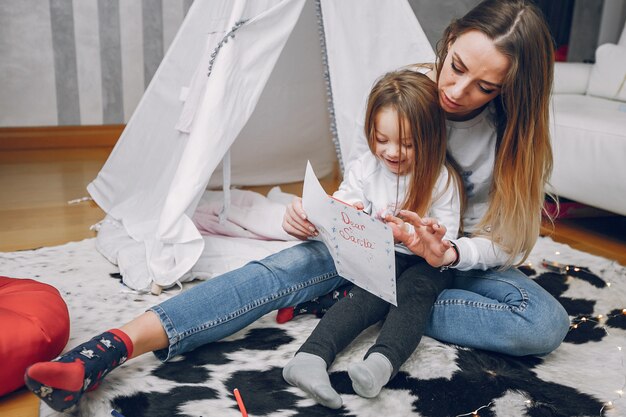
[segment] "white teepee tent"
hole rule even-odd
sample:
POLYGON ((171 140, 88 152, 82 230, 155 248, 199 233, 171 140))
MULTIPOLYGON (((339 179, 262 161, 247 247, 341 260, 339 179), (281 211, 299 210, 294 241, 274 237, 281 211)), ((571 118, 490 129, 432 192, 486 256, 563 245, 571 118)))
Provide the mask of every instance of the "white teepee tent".
POLYGON ((306 161, 310 159, 320 177, 331 172, 337 157, 342 165, 348 161, 352 143, 359 134, 355 121, 362 110, 364 97, 376 78, 389 70, 414 62, 432 62, 434 54, 407 0, 215 0, 195 2, 106 164, 87 190, 107 215, 98 234, 98 249, 111 261, 119 265, 126 284, 138 290, 149 288, 154 283, 167 287, 184 277, 202 253, 205 242, 190 218, 208 184, 223 181, 226 190, 230 184, 247 185, 291 182, 303 179, 306 161))

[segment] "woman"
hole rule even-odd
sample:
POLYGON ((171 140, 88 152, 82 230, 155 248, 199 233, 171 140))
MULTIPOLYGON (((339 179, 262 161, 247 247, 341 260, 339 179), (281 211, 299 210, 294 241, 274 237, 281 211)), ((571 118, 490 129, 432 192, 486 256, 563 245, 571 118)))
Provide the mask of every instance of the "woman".
POLYGON ((569 321, 565 310, 534 282, 512 266, 526 260, 538 237, 546 182, 552 169, 552 155, 549 138, 549 99, 553 77, 553 49, 551 37, 539 10, 521 1, 486 1, 449 26, 438 46, 436 72, 431 73, 438 85, 441 105, 448 118, 448 150, 459 166, 465 183, 468 200, 463 219, 466 236, 455 240, 452 248, 442 238, 446 228, 438 225, 435 218, 422 220, 413 213, 401 213, 405 220, 417 226, 416 234, 410 236, 397 227, 395 235, 417 254, 424 257, 431 265, 456 268, 455 284, 437 299, 427 333, 435 338, 463 345, 516 355, 547 354, 558 346, 568 331, 569 321))
MULTIPOLYGON (((515 355, 547 354, 560 344, 569 329, 568 316, 562 306, 537 284, 513 267, 528 255, 538 236, 545 183, 549 176, 552 161, 548 129, 548 107, 553 71, 553 48, 549 32, 539 10, 521 0, 487 0, 448 27, 440 43, 435 68, 429 75, 438 85, 439 101, 447 115, 449 153, 455 158, 465 182, 468 199, 463 219, 467 235, 451 242, 443 239, 445 228, 432 219, 420 220, 414 213, 403 213, 406 220, 417 226, 415 235, 406 234, 401 220, 396 220, 395 236, 432 266, 455 269, 453 287, 443 291, 436 301, 425 334, 442 341, 515 355)), ((30 389, 56 410, 66 410, 78 402, 84 392, 96 388, 102 377, 127 359, 153 350, 162 361, 234 333, 272 310, 297 304, 329 292, 345 282, 336 272, 332 258, 322 243, 311 240, 203 283, 153 308, 120 328, 102 334, 70 351, 55 361, 35 364, 27 370, 26 381, 30 389)), ((317 233, 303 211, 300 199, 295 199, 286 211, 283 226, 287 232, 303 240, 317 233)))

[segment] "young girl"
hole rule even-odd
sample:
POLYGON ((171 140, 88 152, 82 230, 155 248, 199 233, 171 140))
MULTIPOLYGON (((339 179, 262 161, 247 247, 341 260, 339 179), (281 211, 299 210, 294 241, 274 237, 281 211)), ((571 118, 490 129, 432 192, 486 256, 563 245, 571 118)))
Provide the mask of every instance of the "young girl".
MULTIPOLYGON (((444 114, 438 104, 436 84, 424 75, 410 70, 388 73, 377 82, 369 95, 365 119, 365 132, 370 149, 351 164, 339 189, 334 196, 382 220, 401 207, 435 216, 447 225, 447 239, 455 239, 458 233, 460 217, 460 200, 454 171, 445 167, 446 155, 444 114)), ((447 272, 432 276, 421 272, 432 268, 402 245, 396 245, 396 288, 398 307, 393 306, 357 286, 328 311, 309 338, 283 370, 283 377, 287 382, 304 390, 318 402, 330 408, 341 408, 342 399, 332 387, 326 370, 332 363, 338 353, 366 328, 383 319, 384 323, 375 344, 369 349, 363 362, 350 365, 348 370, 354 389, 359 395, 369 398, 376 396, 414 351, 424 332, 432 306, 440 292, 451 284, 452 274, 447 272)))
MULTIPOLYGON (((512 266, 530 252, 538 236, 545 183, 549 176, 552 161, 548 126, 549 100, 553 71, 553 49, 551 36, 540 11, 532 3, 521 0, 488 0, 479 4, 466 15, 450 24, 439 45, 435 70, 428 74, 437 84, 439 103, 446 114, 447 147, 460 167, 467 196, 462 223, 467 235, 456 240, 458 254, 445 237, 446 229, 433 219, 421 219, 405 210, 405 219, 415 225, 414 233, 405 232, 401 221, 394 234, 432 267, 448 266, 455 278, 452 287, 441 292, 432 309, 425 334, 441 341, 518 356, 547 354, 558 347, 569 330, 569 318, 564 308, 543 288, 512 266)), ((37 363, 26 371, 28 387, 56 410, 67 409, 77 403, 85 391, 92 389, 125 358, 133 358, 151 351, 163 361, 232 334, 273 310, 296 305, 328 293, 347 282, 336 271, 332 257, 322 242, 308 241, 195 286, 158 305, 117 329, 105 332, 71 350, 56 361, 37 363), (96 346, 102 338, 112 345, 105 355, 96 346), (77 355, 83 350, 100 352, 89 360, 77 355)), ((316 233, 297 197, 285 212, 283 228, 289 233, 304 240, 316 233)), ((431 156, 416 155, 421 162, 431 156)))

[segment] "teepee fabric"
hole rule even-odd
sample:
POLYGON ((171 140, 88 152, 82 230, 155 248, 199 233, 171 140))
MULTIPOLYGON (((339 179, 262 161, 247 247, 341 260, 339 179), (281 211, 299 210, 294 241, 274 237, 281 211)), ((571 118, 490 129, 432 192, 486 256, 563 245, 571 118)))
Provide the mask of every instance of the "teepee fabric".
POLYGON ((138 290, 145 290, 153 284, 168 286, 185 279, 203 251, 204 241, 191 218, 207 186, 272 184, 302 180, 307 160, 311 161, 319 176, 330 174, 338 158, 341 166, 346 162, 353 142, 361 137, 356 120, 364 105, 363 99, 377 77, 388 71, 412 63, 433 61, 433 51, 406 0, 318 0, 224 0, 195 2, 112 153, 96 179, 88 187, 89 193, 107 214, 98 234, 98 248, 106 258, 118 265, 127 285, 138 290))

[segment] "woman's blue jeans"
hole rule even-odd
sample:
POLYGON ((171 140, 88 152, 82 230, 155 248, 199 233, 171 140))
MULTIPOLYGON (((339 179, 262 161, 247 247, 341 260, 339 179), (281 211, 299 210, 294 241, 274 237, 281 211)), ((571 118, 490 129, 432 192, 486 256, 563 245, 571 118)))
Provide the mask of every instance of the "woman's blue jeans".
MULTIPOLYGON (((293 306, 329 292, 346 282, 337 273, 331 256, 322 242, 310 241, 284 250, 259 261, 252 262, 238 269, 201 283, 150 309, 159 316, 169 339, 170 348, 155 352, 158 358, 164 361, 208 343, 219 340, 240 330, 266 314, 279 308, 293 306)), ((434 305, 426 335, 445 342, 518 356, 547 354, 559 346, 569 329, 569 318, 563 307, 546 291, 518 270, 513 268, 504 271, 488 270, 456 271, 453 287, 442 292, 434 305)))

